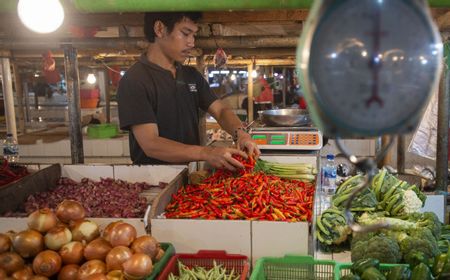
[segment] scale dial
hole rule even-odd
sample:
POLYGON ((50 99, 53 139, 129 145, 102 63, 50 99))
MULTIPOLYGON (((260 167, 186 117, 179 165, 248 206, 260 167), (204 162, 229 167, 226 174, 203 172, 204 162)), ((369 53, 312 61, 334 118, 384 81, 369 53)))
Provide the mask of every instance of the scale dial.
POLYGON ((416 125, 433 88, 438 80, 441 66, 442 50, 442 43, 435 29, 423 2, 411 0, 344 0, 340 1, 320 1, 316 3, 308 20, 308 25, 301 39, 302 45, 298 52, 298 66, 301 74, 307 102, 314 122, 327 136, 373 136, 410 130, 416 125))

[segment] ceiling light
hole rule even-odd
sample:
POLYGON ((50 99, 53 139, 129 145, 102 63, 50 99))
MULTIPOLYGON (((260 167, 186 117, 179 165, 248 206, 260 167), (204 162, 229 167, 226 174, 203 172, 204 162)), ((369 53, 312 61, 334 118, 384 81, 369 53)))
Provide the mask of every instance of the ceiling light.
POLYGON ((93 73, 89 73, 91 74, 88 74, 87 79, 86 79, 89 84, 95 84, 96 80, 96 78, 94 74, 93 73))
POLYGON ((29 29, 35 32, 42 33, 49 33, 54 31, 60 27, 64 19, 64 10, 59 0, 19 0, 18 5, 18 14, 20 19, 25 26, 29 29))

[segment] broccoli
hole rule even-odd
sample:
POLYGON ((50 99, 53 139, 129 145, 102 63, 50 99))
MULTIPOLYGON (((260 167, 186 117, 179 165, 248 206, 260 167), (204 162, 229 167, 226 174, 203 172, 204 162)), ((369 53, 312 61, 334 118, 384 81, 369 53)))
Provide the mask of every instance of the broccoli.
POLYGON ((419 227, 423 227, 428 228, 436 239, 440 239, 441 235, 442 225, 437 216, 434 212, 426 212, 422 213, 415 213, 409 216, 409 221, 417 223, 419 227))
POLYGON ((373 258, 378 260, 383 263, 396 263, 400 261, 402 257, 399 246, 397 241, 384 234, 378 234, 370 233, 365 236, 363 235, 358 237, 352 241, 351 258, 353 262, 366 258, 373 258))
POLYGON ((400 248, 405 257, 409 255, 410 253, 419 252, 423 253, 427 258, 433 258, 440 253, 436 238, 433 235, 431 231, 427 228, 421 228, 416 230, 410 230, 407 237, 403 239, 400 243, 400 248))

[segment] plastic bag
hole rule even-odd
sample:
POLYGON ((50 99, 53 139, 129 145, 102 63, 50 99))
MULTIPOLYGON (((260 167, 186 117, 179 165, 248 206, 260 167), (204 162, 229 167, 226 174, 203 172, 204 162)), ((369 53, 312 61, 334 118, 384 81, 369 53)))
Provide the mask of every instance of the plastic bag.
POLYGON ((438 95, 437 90, 432 96, 420 123, 414 134, 410 144, 408 148, 408 151, 417 155, 434 160, 435 160, 436 156, 437 139, 438 107, 438 95))

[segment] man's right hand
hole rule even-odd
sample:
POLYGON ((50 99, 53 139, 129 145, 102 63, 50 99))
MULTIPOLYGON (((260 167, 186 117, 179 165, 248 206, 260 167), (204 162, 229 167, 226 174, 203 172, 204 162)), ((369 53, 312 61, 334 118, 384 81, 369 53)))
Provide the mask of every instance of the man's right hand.
POLYGON ((239 161, 233 158, 233 155, 239 155, 243 157, 243 158, 247 158, 248 156, 246 153, 238 149, 225 147, 204 147, 203 151, 204 155, 203 157, 206 162, 213 167, 219 169, 226 169, 232 171, 236 171, 245 167, 239 161))

